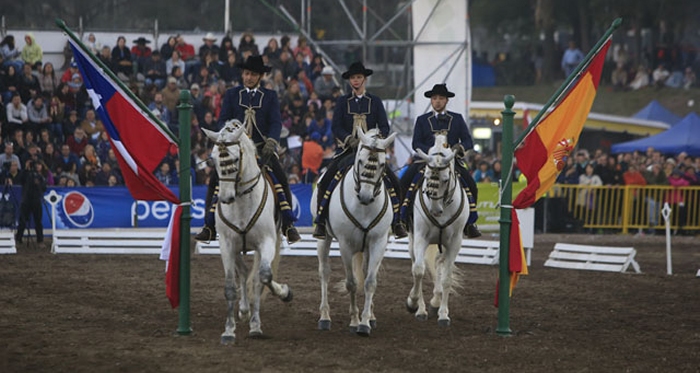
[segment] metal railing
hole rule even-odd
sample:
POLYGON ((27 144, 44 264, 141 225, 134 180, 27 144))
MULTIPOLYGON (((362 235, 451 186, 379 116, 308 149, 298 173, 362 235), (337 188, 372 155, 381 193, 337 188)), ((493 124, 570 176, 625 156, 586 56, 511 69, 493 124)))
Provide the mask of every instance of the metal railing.
POLYGON ((664 229, 665 223, 661 213, 664 204, 668 203, 672 210, 670 217, 672 230, 694 231, 700 230, 700 186, 684 187, 658 186, 591 186, 556 184, 548 194, 548 205, 555 201, 566 206, 549 219, 573 219, 581 228, 590 230, 603 229, 619 229, 623 233, 627 233, 631 230, 658 229, 664 229), (557 216, 563 213, 568 216, 557 216))

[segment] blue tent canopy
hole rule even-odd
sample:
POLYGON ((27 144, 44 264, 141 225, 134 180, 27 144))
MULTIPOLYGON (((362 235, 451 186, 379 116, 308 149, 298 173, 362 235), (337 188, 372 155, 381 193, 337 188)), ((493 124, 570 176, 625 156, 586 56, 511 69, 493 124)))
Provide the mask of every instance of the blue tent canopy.
POLYGON ((668 124, 672 126, 679 122, 682 118, 676 115, 670 111, 662 105, 656 100, 652 100, 652 101, 639 111, 632 116, 633 118, 649 120, 654 120, 663 122, 668 124))
POLYGON ((688 115, 669 129, 656 135, 628 142, 613 145, 611 149, 611 154, 622 153, 637 151, 645 152, 648 147, 652 147, 664 154, 675 155, 684 152, 691 156, 695 157, 700 156, 700 117, 694 112, 688 115))

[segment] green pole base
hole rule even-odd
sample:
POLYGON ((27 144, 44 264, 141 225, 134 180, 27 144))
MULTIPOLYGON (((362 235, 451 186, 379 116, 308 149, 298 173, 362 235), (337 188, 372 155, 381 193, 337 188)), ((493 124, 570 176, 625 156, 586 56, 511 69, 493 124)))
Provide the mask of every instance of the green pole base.
POLYGON ((178 335, 183 336, 191 335, 192 333, 192 329, 188 327, 183 327, 185 328, 178 328, 176 332, 178 335))
POLYGON ((497 328, 496 330, 496 334, 503 337, 511 337, 512 335, 512 330, 509 328, 497 328))

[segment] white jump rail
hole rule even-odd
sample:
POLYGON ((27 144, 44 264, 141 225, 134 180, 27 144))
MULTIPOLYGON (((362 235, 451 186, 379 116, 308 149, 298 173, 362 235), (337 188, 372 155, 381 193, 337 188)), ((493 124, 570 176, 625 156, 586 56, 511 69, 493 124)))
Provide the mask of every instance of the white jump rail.
POLYGON ((631 265, 636 273, 641 273, 639 265, 635 260, 636 250, 631 247, 609 247, 556 243, 554 248, 544 265, 548 267, 583 270, 605 271, 625 273, 631 265))
MULTIPOLYGON (((494 265, 498 264, 499 258, 499 241, 494 241, 466 239, 462 241, 462 246, 455 262, 461 263, 476 264, 494 265)), ((300 241, 290 245, 285 243, 281 251, 281 255, 306 256, 316 256, 316 248, 317 240, 310 235, 302 233, 300 241)), ((385 257, 394 258, 409 259, 408 246, 408 239, 392 240, 388 243, 385 257)), ((197 242, 195 249, 195 254, 207 254, 220 255, 219 241, 212 241, 207 243, 203 242, 197 242)), ((337 241, 333 241, 331 245, 330 256, 337 257, 340 255, 338 250, 339 246, 337 241)))
POLYGON ((14 237, 14 232, 11 230, 0 230, 0 254, 16 254, 17 252, 16 247, 16 243, 14 237))
POLYGON ((165 230, 161 229, 149 229, 128 228, 124 229, 104 230, 79 229, 59 230, 53 231, 52 253, 57 254, 160 254, 164 238, 165 230))

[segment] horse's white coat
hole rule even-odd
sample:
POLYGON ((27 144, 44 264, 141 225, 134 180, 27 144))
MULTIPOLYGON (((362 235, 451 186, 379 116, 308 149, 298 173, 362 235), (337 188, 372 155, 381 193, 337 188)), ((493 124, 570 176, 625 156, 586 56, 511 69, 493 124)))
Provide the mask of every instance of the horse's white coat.
POLYGON ((225 275, 225 295, 228 306, 227 316, 222 343, 234 342, 236 325, 234 312, 236 299, 240 296, 239 309, 239 317, 244 321, 250 318, 249 327, 249 334, 253 336, 262 335, 259 311, 263 285, 267 286, 273 293, 284 300, 291 300, 291 291, 287 285, 274 282, 273 278, 279 258, 279 252, 281 241, 281 231, 275 220, 275 210, 274 191, 263 176, 256 160, 256 149, 253 143, 245 133, 245 129, 238 120, 228 121, 221 131, 215 132, 203 129, 205 133, 215 144, 212 154, 219 177, 219 203, 217 207, 216 227, 218 232, 225 275), (253 250, 255 254, 252 273, 248 274, 248 269, 243 257, 244 252, 253 250), (251 294, 247 292, 250 284, 252 289, 251 294), (252 311, 249 303, 252 297, 252 311))
POLYGON ((455 155, 449 147, 445 135, 436 135, 435 144, 429 151, 428 156, 419 150, 418 155, 427 162, 422 182, 417 186, 413 208, 413 225, 409 235, 409 251, 412 261, 412 271, 414 283, 407 300, 407 308, 419 319, 426 319, 428 315, 423 297, 422 284, 427 262, 430 271, 434 276, 434 285, 433 294, 430 304, 433 309, 438 309, 438 323, 445 326, 450 324, 448 304, 449 294, 453 286, 454 272, 454 263, 461 247, 463 229, 469 216, 469 204, 455 172, 453 159, 455 155), (442 253, 438 255, 436 260, 430 260, 428 252, 429 244, 434 251, 440 244, 442 253))
MULTIPOLYGON (((350 327, 362 335, 368 335, 375 321, 373 310, 373 298, 377 284, 377 273, 385 252, 392 219, 392 208, 389 196, 382 180, 386 159, 384 151, 393 141, 396 134, 392 134, 386 139, 380 139, 377 129, 369 130, 366 134, 358 128, 359 144, 354 165, 347 173, 333 192, 329 200, 328 233, 326 240, 318 240, 317 247, 321 285, 321 296, 319 328, 324 329, 330 328, 330 310, 328 300, 328 284, 330 277, 329 253, 332 237, 339 241, 339 248, 346 275, 345 287, 350 296, 350 327), (356 298, 358 287, 357 281, 361 281, 364 276, 364 307, 360 316, 356 298)), ((312 199, 311 211, 316 212, 316 190, 312 199)))

